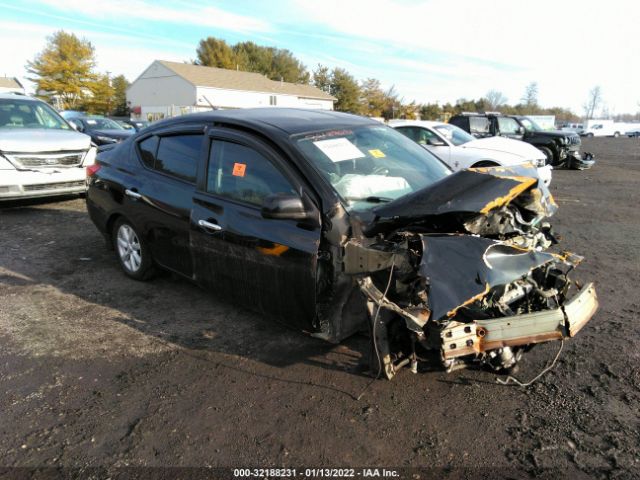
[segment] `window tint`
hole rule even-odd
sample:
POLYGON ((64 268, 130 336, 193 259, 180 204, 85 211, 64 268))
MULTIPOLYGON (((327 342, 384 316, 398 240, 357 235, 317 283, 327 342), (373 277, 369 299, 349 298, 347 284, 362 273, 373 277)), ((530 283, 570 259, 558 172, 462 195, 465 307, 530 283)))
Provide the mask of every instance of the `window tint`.
POLYGON ((507 117, 498 117, 498 123, 499 129, 502 134, 515 134, 518 132, 519 124, 515 119, 507 117))
POLYGON ((254 149, 234 143, 214 139, 211 146, 207 182, 207 192, 259 206, 267 196, 278 193, 291 194, 297 194, 289 182, 269 160, 254 149))
POLYGON ((187 134, 162 137, 160 139, 154 167, 157 170, 190 182, 195 182, 198 160, 201 148, 203 136, 202 134, 187 134))
POLYGON ((158 136, 152 136, 139 143, 139 150, 141 159, 145 166, 149 168, 154 168, 155 160, 156 153, 158 144, 158 136))
POLYGON ((490 129, 490 124, 488 118, 484 117, 470 117, 470 129, 471 133, 480 133, 484 134, 489 133, 490 129))

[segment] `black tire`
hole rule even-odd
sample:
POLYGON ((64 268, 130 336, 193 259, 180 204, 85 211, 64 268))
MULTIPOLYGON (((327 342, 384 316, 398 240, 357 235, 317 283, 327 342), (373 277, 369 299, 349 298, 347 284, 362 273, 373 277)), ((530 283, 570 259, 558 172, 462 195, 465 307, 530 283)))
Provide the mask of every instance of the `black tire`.
POLYGON ((497 163, 492 161, 482 160, 484 161, 480 161, 473 165, 472 166, 471 168, 475 168, 492 167, 501 166, 497 163))
POLYGON ((550 148, 546 147, 536 147, 545 155, 546 159, 546 165, 553 165, 554 163, 554 156, 553 152, 550 148))
POLYGON ((593 133, 590 133, 586 134, 586 137, 591 138, 595 137, 594 136, 594 134, 593 133))
POLYGON ((619 132, 615 132, 613 136, 614 138, 618 138, 620 135, 620 133, 619 132))
POLYGON ((121 217, 115 222, 112 233, 112 241, 116 256, 124 273, 131 278, 142 281, 151 278, 155 272, 155 266, 148 247, 146 243, 136 228, 126 217, 121 217))

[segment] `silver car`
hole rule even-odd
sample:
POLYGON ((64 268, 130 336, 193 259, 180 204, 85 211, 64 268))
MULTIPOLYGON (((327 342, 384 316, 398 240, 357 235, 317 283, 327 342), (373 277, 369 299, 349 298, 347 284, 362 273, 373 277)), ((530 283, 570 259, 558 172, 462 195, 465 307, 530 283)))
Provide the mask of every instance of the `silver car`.
POLYGON ((96 150, 91 144, 90 137, 74 130, 56 111, 43 101, 19 94, 0 94, 0 201, 83 193, 85 189, 85 168, 94 163, 96 150))

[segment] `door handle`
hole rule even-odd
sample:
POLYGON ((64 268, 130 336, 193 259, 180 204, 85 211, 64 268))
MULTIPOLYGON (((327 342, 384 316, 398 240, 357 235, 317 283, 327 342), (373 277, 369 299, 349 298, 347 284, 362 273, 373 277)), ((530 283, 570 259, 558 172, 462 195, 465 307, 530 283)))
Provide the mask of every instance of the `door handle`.
POLYGON ((125 194, 131 198, 136 200, 142 198, 142 195, 132 190, 128 189, 126 189, 125 192, 125 194))
POLYGON ((206 221, 202 219, 198 221, 198 225, 203 228, 215 231, 219 231, 223 229, 220 225, 206 221))

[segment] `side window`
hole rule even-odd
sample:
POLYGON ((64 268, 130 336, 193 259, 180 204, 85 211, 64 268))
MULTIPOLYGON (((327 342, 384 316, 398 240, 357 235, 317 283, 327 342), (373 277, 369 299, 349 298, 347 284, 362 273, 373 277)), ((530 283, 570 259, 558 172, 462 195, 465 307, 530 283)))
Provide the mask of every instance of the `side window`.
POLYGON ((470 132, 480 134, 486 134, 490 133, 490 123, 488 118, 484 117, 469 117, 470 125, 470 132))
POLYGON ((295 189, 276 167, 265 157, 254 149, 235 143, 219 140, 213 140, 211 146, 207 179, 207 191, 214 194, 255 205, 260 207, 267 196, 278 193, 291 194, 296 194, 295 189))
POLYGON ((157 149, 158 143, 158 137, 154 135, 154 136, 149 137, 138 144, 139 151, 141 159, 144 165, 150 168, 154 168, 157 149))
POLYGON ((515 134, 518 132, 519 124, 515 119, 507 117, 497 117, 500 132, 503 134, 515 134))
POLYGON ((401 127, 397 129, 403 134, 414 141, 422 145, 428 145, 430 140, 437 144, 441 144, 442 140, 435 134, 429 130, 421 127, 401 127))
POLYGON ((185 134, 181 135, 176 135, 160 137, 155 162, 154 169, 172 176, 191 182, 195 182, 198 162, 200 154, 203 138, 203 134, 185 134))

